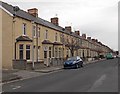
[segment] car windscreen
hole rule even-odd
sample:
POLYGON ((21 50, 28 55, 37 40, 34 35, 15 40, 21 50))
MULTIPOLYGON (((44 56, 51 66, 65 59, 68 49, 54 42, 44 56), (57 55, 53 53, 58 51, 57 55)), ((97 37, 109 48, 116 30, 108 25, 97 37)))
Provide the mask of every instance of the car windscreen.
POLYGON ((70 57, 72 58, 68 58, 68 60, 77 60, 77 57, 70 57))

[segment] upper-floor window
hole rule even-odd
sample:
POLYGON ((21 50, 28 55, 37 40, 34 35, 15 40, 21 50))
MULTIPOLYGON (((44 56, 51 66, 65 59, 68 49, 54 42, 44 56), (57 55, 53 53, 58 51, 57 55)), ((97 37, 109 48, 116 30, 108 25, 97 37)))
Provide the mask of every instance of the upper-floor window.
POLYGON ((67 42, 69 42, 68 35, 67 37, 67 42))
POLYGON ((48 39, 48 30, 46 30, 45 33, 45 39, 48 39))
POLYGON ((82 46, 85 46, 85 40, 82 40, 82 46))
POLYGON ((64 42, 64 34, 62 34, 64 33, 60 34, 60 40, 63 44, 64 42))
POLYGON ((62 34, 62 41, 64 44, 64 34, 62 34))
POLYGON ((26 23, 23 23, 22 30, 23 28, 23 35, 26 35, 26 23))
POLYGON ((79 44, 82 45, 82 41, 83 40, 79 39, 79 44))
POLYGON ((55 35, 55 40, 56 42, 58 37, 57 36, 57 32, 55 35))
POLYGON ((36 37, 36 28, 37 27, 33 26, 33 36, 36 37))
POLYGON ((38 27, 38 37, 40 37, 40 27, 38 27))

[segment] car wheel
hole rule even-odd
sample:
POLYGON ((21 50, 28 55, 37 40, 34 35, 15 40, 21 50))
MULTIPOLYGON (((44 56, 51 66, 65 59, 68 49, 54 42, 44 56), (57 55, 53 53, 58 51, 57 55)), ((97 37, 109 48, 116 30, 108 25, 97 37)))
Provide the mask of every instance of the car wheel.
POLYGON ((83 67, 83 64, 81 64, 81 67, 83 67))

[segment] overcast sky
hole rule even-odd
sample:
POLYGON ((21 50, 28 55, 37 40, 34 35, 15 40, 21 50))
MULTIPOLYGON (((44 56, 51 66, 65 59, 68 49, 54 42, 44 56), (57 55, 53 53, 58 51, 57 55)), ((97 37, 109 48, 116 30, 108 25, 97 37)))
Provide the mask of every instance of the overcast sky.
POLYGON ((2 0, 10 4, 19 6, 22 9, 26 11, 30 8, 38 8, 39 12, 39 17, 44 19, 50 21, 50 18, 57 16, 59 19, 59 25, 63 27, 71 25, 73 31, 78 30, 80 30, 80 33, 86 33, 87 36, 92 36, 90 37, 95 38, 102 42, 104 44, 115 50, 119 49, 118 48, 118 1, 120 0, 20 0, 2 0))

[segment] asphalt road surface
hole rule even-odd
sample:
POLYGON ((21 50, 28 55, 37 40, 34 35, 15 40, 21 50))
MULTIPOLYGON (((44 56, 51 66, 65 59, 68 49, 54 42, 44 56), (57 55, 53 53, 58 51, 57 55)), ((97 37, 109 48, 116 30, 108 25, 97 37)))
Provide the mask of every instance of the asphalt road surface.
POLYGON ((112 60, 107 60, 101 61, 94 63, 86 65, 82 68, 76 69, 64 69, 60 71, 56 72, 55 72, 41 76, 24 80, 11 83, 5 84, 3 86, 3 91, 6 92, 118 92, 118 59, 110 59, 112 60))

